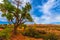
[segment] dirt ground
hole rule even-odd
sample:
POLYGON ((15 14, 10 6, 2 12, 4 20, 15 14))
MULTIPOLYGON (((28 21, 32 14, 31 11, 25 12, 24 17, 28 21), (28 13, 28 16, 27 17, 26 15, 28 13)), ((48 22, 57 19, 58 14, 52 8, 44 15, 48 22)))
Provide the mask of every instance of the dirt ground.
MULTIPOLYGON (((43 38, 39 38, 39 39, 29 37, 21 35, 22 34, 18 34, 18 35, 12 37, 11 40, 43 40, 43 38)), ((60 31, 56 30, 49 30, 45 28, 37 28, 37 30, 45 30, 45 31, 54 33, 58 35, 60 35, 60 31)))
MULTIPOLYGON (((24 36, 21 34, 14 35, 14 33, 10 40, 43 40, 43 38, 35 39, 37 38, 32 38, 30 37, 24 36)), ((45 30, 45 31, 54 33, 58 35, 60 35, 60 31, 53 29, 53 31, 50 27, 50 29, 46 28, 36 28, 36 30, 45 30)), ((0 28, 0 32, 2 30, 4 30, 0 28)))
POLYGON ((20 34, 20 35, 13 36, 11 39, 12 40, 42 40, 44 39, 40 38, 39 39, 27 37, 20 34))
POLYGON ((4 29, 0 28, 0 31, 4 29))

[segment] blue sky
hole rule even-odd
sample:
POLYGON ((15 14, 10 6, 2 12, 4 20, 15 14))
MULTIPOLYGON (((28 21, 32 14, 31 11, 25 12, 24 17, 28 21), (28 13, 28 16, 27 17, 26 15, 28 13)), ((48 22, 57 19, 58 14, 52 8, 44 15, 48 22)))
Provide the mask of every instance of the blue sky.
MULTIPOLYGON (((24 6, 26 2, 30 2, 32 6, 32 8, 30 12, 31 15, 35 22, 35 23, 40 24, 60 24, 60 0, 23 0, 23 5, 21 6, 24 6)), ((0 23, 3 22, 5 22, 6 24, 7 21, 5 17, 3 17, 5 18, 1 17, 1 11, 0 14, 0 23)), ((0 0, 0 4, 1 2, 1 0, 0 0)))

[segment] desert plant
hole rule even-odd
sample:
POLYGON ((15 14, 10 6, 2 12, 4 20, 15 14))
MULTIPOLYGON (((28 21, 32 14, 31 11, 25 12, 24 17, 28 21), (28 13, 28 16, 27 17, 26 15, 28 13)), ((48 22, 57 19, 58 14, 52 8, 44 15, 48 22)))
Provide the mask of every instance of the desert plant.
POLYGON ((37 38, 43 38, 44 36, 45 35, 40 32, 32 28, 28 28, 30 29, 24 31, 24 32, 21 33, 25 36, 27 36, 37 38))
POLYGON ((6 28, 1 31, 0 32, 0 39, 5 40, 9 40, 10 36, 11 29, 7 28, 6 28))
POLYGON ((43 30, 36 30, 41 34, 46 34, 47 32, 43 30))
POLYGON ((26 23, 24 22, 33 22, 33 20, 30 14, 29 13, 29 12, 31 8, 31 6, 29 2, 27 3, 26 4, 24 7, 20 5, 23 5, 20 3, 23 3, 19 0, 10 1, 8 0, 3 0, 3 3, 0 3, 0 10, 3 14, 2 13, 2 17, 6 17, 9 23, 10 24, 14 24, 14 34, 18 33, 17 32, 17 27, 18 29, 19 25, 26 23), (21 6, 21 10, 20 8, 21 6), (14 5, 13 6, 13 4, 14 4, 14 5), (15 5, 17 6, 14 6, 15 5), (16 21, 13 21, 14 20, 16 21))
POLYGON ((58 40, 58 36, 52 33, 49 33, 45 38, 44 40, 58 40))

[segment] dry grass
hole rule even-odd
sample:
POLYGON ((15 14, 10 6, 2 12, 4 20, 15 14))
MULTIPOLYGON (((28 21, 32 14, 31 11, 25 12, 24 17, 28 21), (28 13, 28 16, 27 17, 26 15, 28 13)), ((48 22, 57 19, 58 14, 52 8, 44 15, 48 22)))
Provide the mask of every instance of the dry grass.
MULTIPOLYGON (((28 29, 30 26, 32 27, 37 29, 36 30, 42 31, 46 31, 48 33, 52 33, 57 34, 55 35, 60 35, 60 25, 32 25, 28 25, 28 29)), ((11 36, 11 40, 43 40, 43 38, 40 38, 38 39, 30 37, 24 36, 21 34, 16 35, 12 34, 14 36, 11 36)), ((24 28, 20 29, 19 28, 17 29, 24 32, 24 28)), ((0 31, 2 30, 4 29, 0 29, 0 31)), ((60 36, 59 36, 59 37, 60 37, 60 36)))

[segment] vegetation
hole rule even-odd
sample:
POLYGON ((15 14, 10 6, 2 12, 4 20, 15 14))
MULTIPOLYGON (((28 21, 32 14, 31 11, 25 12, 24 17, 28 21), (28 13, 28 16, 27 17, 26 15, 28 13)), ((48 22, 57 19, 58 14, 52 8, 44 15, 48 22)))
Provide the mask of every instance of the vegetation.
POLYGON ((31 8, 31 7, 30 3, 25 3, 27 4, 23 7, 21 7, 22 2, 19 1, 21 0, 13 0, 15 1, 11 2, 8 0, 3 0, 3 3, 0 3, 0 8, 3 14, 2 15, 2 16, 7 18, 7 19, 10 24, 14 24, 14 31, 15 35, 17 32, 17 28, 20 24, 21 27, 21 24, 25 24, 24 23, 29 21, 32 22, 33 21, 29 13, 29 12, 31 8), (15 4, 17 6, 15 8, 15 5, 14 7, 15 4), (14 4, 14 5, 13 5, 12 3, 14 3, 14 4), (22 9, 19 8, 20 6, 21 8, 22 9), (13 21, 14 20, 16 21, 13 21))
POLYGON ((53 33, 49 33, 47 38, 46 39, 54 40, 58 40, 58 37, 53 33))
POLYGON ((6 28, 1 31, 0 32, 0 40, 9 40, 10 36, 11 36, 10 32, 13 31, 11 29, 7 27, 8 28, 6 28))
MULTIPOLYGON (((25 30, 23 27, 25 26, 23 25, 22 28, 20 27, 21 30, 23 28, 24 29, 24 31, 19 30, 19 31, 17 30, 18 32, 22 33, 23 36, 25 37, 25 36, 28 37, 26 39, 30 39, 31 40, 30 38, 36 38, 36 39, 42 38, 43 40, 60 40, 60 31, 58 30, 59 27, 57 27, 55 28, 55 26, 54 27, 43 27, 43 26, 39 28, 39 27, 38 27, 34 25, 34 26, 26 26, 25 30)), ((7 25, 2 31, 0 31, 0 38, 2 38, 2 39, 10 39, 11 40, 10 38, 11 38, 11 34, 13 29, 13 25, 7 25), (7 27, 8 26, 8 27, 7 27)), ((21 36, 21 35, 18 35, 21 36)), ((5 26, 5 25, 4 25, 5 26)), ((13 34, 12 34, 13 35, 13 34)))
MULTIPOLYGON (((0 10, 2 12, 2 17, 6 17, 9 23, 9 25, 6 24, 5 25, 0 25, 0 40, 11 40, 11 36, 15 40, 14 38, 18 37, 20 39, 19 37, 21 37, 21 33, 22 35, 25 38, 25 37, 29 37, 29 38, 27 38, 27 40, 30 40, 30 38, 35 38, 35 39, 42 38, 43 40, 60 40, 60 25, 59 26, 56 26, 56 25, 54 26, 54 25, 50 25, 48 26, 48 25, 46 25, 44 26, 44 25, 42 26, 42 25, 37 26, 38 24, 37 25, 36 24, 32 26, 32 25, 28 25, 28 26, 24 24, 26 22, 34 22, 30 14, 30 12, 29 12, 31 8, 31 6, 30 3, 26 3, 26 5, 24 7, 20 5, 22 5, 22 2, 20 0, 15 0, 10 2, 9 0, 3 0, 3 3, 0 3, 0 10), (22 31, 21 29, 23 29, 22 31), (17 35, 15 35, 16 33, 17 35), (20 7, 22 7, 20 8, 20 7), (3 29, 1 30, 1 29, 3 29), (18 32, 18 34, 17 33, 18 32), (12 35, 14 35, 12 36, 12 35), (17 35, 19 35, 17 36, 17 35), (16 36, 16 37, 15 37, 16 36)), ((18 39, 17 40, 18 40, 18 39)), ((25 40, 25 39, 24 40, 25 40)))
POLYGON ((31 28, 28 28, 30 29, 23 31, 25 32, 22 32, 23 35, 33 37, 37 34, 39 35, 39 33, 35 32, 35 30, 31 28))
MULTIPOLYGON (((34 38, 43 38, 45 40, 60 40, 59 38, 60 36, 56 35, 57 34, 50 32, 45 31, 47 30, 39 30, 39 31, 35 29, 32 27, 31 28, 27 28, 29 29, 24 31, 24 32, 21 33, 25 36, 26 36, 34 38)), ((51 29, 50 28, 50 30, 51 30, 51 29)), ((56 30, 56 29, 55 28, 55 30, 56 30)))

